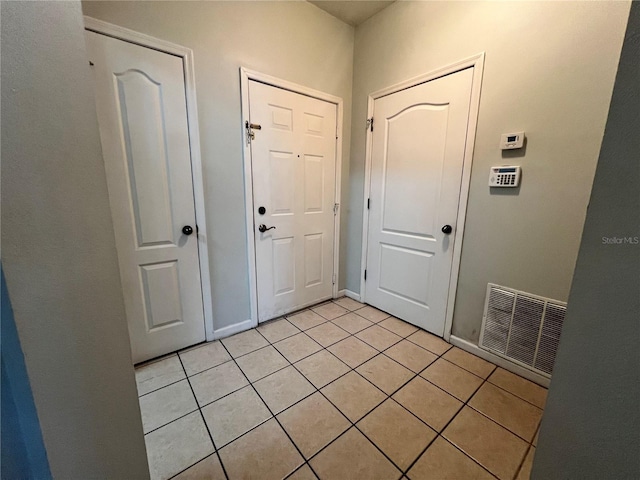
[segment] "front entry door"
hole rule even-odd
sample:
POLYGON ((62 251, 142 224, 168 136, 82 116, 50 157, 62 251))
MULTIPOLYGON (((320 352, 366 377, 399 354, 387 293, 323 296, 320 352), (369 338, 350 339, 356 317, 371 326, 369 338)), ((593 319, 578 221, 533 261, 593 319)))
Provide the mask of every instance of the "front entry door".
POLYGON ((366 272, 366 302, 397 317, 438 335, 443 336, 454 245, 469 113, 473 69, 469 68, 377 99, 374 103, 374 124, 372 136, 370 200, 366 272))
POLYGON ((204 318, 200 276, 183 67, 181 58, 103 35, 86 31, 86 39, 95 82, 97 110, 121 275, 134 364, 205 340, 204 318))
POLYGON ((333 290, 336 138, 337 105, 251 80, 249 84, 250 122, 261 127, 253 129, 254 137, 251 144, 254 201, 253 205, 259 321, 264 321, 332 297, 333 290))

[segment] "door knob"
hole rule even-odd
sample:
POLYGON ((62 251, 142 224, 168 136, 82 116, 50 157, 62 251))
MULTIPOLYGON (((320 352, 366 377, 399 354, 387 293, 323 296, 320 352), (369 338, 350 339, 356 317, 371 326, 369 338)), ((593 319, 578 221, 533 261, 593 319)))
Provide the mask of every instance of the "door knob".
POLYGON ((272 229, 276 229, 275 225, 267 228, 266 225, 262 224, 260 224, 258 228, 258 230, 262 233, 266 232, 267 231, 272 229))
POLYGON ((192 234, 193 233, 193 229, 191 226, 187 225, 182 228, 182 233, 187 236, 192 234))
POLYGON ((452 226, 450 225, 444 225, 441 230, 442 230, 442 232, 448 235, 449 234, 452 232, 452 226))

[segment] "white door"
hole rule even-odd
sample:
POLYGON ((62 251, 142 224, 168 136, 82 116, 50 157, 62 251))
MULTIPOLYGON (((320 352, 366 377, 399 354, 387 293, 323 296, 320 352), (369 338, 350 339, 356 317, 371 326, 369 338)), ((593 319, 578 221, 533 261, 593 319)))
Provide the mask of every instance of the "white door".
POLYGON ((205 340, 203 306, 199 265, 183 66, 182 58, 92 32, 85 32, 95 82, 97 110, 123 289, 134 364, 205 340))
POLYGON ((251 143, 254 203, 254 220, 259 321, 264 321, 332 297, 334 254, 334 220, 337 105, 250 80, 249 84, 250 122, 261 127, 252 129, 255 136, 251 143), (260 232, 260 225, 270 229, 260 232))
POLYGON ((371 155, 371 174, 366 274, 366 302, 397 317, 438 335, 443 336, 450 278, 469 112, 473 69, 469 68, 375 100, 371 155))

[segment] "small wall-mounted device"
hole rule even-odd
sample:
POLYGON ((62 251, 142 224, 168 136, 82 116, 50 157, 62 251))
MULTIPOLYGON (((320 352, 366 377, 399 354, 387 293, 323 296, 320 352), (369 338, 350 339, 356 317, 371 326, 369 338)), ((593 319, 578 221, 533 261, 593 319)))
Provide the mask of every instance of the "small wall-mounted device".
POLYGON ((525 133, 523 130, 522 132, 508 133, 501 135, 501 139, 500 146, 501 150, 507 150, 518 149, 522 148, 524 144, 525 133))
POLYGON ((488 186, 492 187, 516 187, 519 185, 521 173, 521 166, 495 166, 491 168, 488 186))

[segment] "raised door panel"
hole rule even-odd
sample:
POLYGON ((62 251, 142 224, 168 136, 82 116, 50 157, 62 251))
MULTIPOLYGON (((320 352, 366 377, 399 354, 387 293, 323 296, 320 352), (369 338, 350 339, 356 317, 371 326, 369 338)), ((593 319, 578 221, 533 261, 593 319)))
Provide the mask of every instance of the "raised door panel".
POLYGON ((140 276, 144 298, 146 324, 149 332, 183 322, 181 303, 180 285, 177 260, 163 263, 140 266, 140 276))
POLYGON ((175 243, 168 177, 168 160, 166 147, 167 139, 164 119, 165 115, 162 99, 162 85, 139 70, 128 70, 125 72, 116 74, 117 92, 117 101, 129 179, 132 213, 135 224, 137 246, 142 247, 175 243))
POLYGON ((272 258, 273 262, 271 271, 273 276, 273 295, 278 296, 293 292, 295 288, 295 239, 292 237, 285 237, 272 240, 272 258))
POLYGON ((324 183, 325 171, 325 160, 323 156, 317 155, 312 155, 304 154, 304 214, 313 214, 322 213, 325 202, 325 187, 324 183))
POLYGON ((287 131, 293 131, 293 109, 286 106, 281 105, 269 104, 269 108, 271 113, 271 122, 269 126, 276 129, 287 131))
POLYGON ((289 152, 269 151, 270 163, 268 172, 270 196, 271 204, 270 215, 274 216, 289 215, 294 215, 295 211, 295 190, 296 186, 295 177, 295 162, 293 152, 289 152))
POLYGON ((304 262, 305 284, 306 288, 315 286, 323 283, 324 278, 323 255, 323 233, 316 233, 314 234, 306 234, 304 237, 304 262))
POLYGON ((382 179, 383 210, 382 215, 382 229, 386 231, 432 238, 435 229, 442 178, 448 113, 446 105, 433 105, 417 104, 405 109, 387 120, 385 125, 386 141, 382 179))

